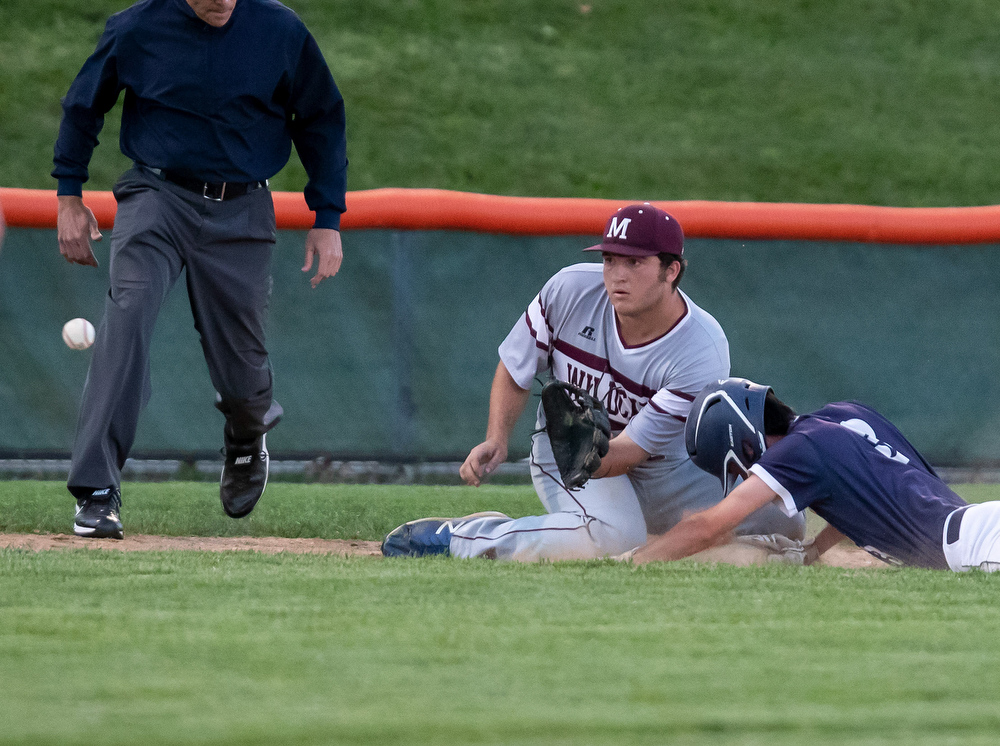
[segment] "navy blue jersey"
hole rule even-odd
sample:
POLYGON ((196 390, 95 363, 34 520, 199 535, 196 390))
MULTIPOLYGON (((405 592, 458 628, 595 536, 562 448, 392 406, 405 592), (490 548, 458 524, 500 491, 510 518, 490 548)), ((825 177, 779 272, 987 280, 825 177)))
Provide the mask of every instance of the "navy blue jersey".
POLYGON ((948 570, 942 547, 944 524, 949 512, 967 504, 938 477, 932 468, 891 422, 869 407, 856 403, 832 403, 813 413, 798 417, 786 436, 769 448, 750 469, 778 493, 789 515, 810 508, 869 553, 891 563, 948 570))
POLYGON ((239 0, 228 23, 218 29, 201 20, 185 0, 143 0, 110 17, 94 53, 86 62, 62 102, 64 114, 55 148, 53 176, 58 179, 58 194, 80 195, 105 117, 125 90, 119 143, 123 153, 137 163, 205 181, 261 181, 271 178, 287 163, 293 143, 310 180, 303 191, 308 206, 315 211, 317 228, 338 228, 345 208, 347 166, 344 103, 317 43, 296 14, 276 0, 239 0))

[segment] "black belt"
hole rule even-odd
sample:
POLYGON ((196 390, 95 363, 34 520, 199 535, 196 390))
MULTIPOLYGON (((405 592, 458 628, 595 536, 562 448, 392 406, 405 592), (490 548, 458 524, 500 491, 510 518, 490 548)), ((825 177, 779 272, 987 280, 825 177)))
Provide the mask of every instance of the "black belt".
POLYGON ((965 506, 954 511, 950 514, 950 518, 947 529, 946 542, 949 545, 954 544, 959 538, 960 528, 964 514, 970 506, 965 506))
POLYGON ((265 188, 269 185, 267 181, 238 182, 206 182, 154 168, 147 169, 161 179, 168 181, 200 195, 207 200, 219 202, 242 196, 259 188, 265 188))

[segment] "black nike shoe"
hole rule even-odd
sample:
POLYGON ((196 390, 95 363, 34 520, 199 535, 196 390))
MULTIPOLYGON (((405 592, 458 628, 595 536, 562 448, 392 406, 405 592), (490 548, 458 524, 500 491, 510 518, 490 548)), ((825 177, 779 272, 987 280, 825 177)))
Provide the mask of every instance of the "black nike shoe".
POLYGON ((112 487, 93 491, 89 496, 77 499, 76 513, 74 524, 74 533, 80 536, 92 538, 103 538, 124 539, 123 526, 120 518, 121 502, 120 492, 118 488, 112 487))
POLYGON ((262 435, 258 439, 248 444, 240 445, 226 439, 225 460, 220 483, 220 496, 223 508, 227 515, 234 518, 241 518, 251 513, 265 490, 268 475, 269 457, 265 442, 266 436, 262 435))

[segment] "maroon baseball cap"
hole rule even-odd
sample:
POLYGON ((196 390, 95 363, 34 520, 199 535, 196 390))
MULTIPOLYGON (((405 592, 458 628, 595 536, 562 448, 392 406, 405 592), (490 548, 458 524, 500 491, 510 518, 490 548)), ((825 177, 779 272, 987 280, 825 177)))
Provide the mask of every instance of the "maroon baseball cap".
POLYGON ((667 253, 682 256, 684 238, 682 228, 674 217, 647 202, 621 208, 608 219, 601 244, 586 248, 584 251, 600 251, 623 256, 644 257, 667 253))

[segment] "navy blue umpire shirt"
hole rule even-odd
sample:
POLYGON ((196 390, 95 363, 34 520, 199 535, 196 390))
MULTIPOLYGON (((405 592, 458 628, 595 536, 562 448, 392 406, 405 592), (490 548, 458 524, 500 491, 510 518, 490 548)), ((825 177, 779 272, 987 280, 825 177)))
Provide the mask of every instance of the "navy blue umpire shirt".
POLYGON ((316 42, 296 13, 275 0, 238 0, 228 24, 218 29, 200 20, 185 0, 144 0, 110 17, 95 51, 86 62, 62 102, 64 114, 55 148, 53 176, 58 179, 58 195, 80 195, 105 116, 125 89, 120 138, 121 151, 136 163, 211 182, 253 182, 271 178, 287 163, 293 142, 309 177, 304 193, 307 204, 316 214, 315 227, 338 229, 345 202, 347 165, 344 102, 316 42))

